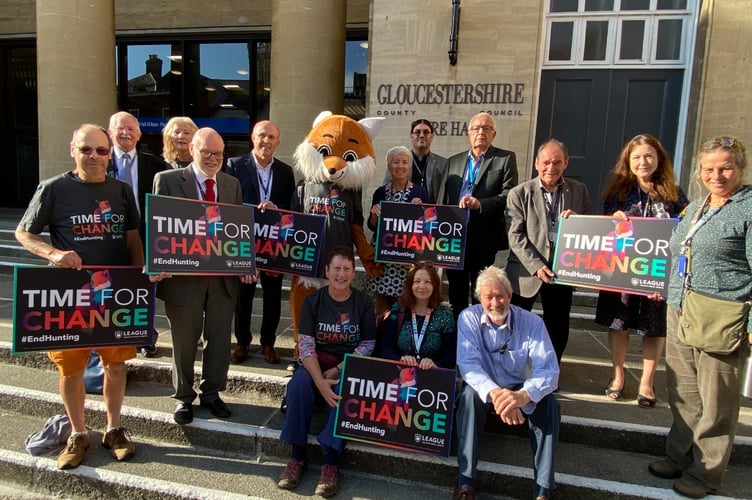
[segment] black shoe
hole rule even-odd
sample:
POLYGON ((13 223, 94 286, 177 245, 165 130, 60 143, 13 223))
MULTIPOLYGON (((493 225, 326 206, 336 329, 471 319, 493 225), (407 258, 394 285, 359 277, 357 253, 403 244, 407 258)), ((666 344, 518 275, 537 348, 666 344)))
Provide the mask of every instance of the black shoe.
POLYGON ((144 357, 149 358, 155 357, 157 353, 157 349, 156 345, 146 345, 141 347, 140 346, 139 351, 144 357))
POLYGON ((201 406, 207 408, 215 417, 222 418, 229 418, 232 414, 231 410, 227 404, 218 397, 211 401, 201 401, 201 406))
POLYGON ((191 403, 180 402, 175 405, 174 416, 174 420, 177 424, 181 425, 190 424, 193 420, 193 412, 191 403))

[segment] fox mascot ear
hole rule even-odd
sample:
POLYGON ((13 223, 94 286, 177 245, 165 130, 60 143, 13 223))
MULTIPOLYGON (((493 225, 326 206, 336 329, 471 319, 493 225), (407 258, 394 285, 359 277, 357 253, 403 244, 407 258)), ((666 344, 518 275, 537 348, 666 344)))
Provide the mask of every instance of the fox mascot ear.
POLYGON ((322 183, 331 181, 346 189, 361 189, 376 172, 375 154, 372 141, 385 121, 383 117, 366 118, 358 121, 343 115, 334 115, 326 110, 317 116, 313 123, 313 127, 305 139, 297 148, 294 156, 295 166, 307 180, 322 183))

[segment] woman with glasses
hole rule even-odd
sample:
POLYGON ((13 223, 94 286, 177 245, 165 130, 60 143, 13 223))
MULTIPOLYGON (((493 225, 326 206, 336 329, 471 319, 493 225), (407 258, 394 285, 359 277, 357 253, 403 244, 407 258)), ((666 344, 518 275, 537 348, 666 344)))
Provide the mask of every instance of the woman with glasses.
POLYGON ((175 168, 182 168, 187 166, 191 163, 192 159, 189 149, 189 145, 194 135, 198 128, 191 118, 182 116, 178 116, 170 119, 163 129, 163 157, 168 164, 175 168))
POLYGON ((384 336, 381 340, 381 358, 398 360, 408 365, 426 369, 438 367, 451 369, 455 367, 456 345, 456 330, 452 310, 442 303, 441 282, 438 272, 432 263, 423 261, 412 266, 407 274, 403 291, 399 302, 394 302, 384 328, 384 336))
MULTIPOLYGON (((429 198, 425 189, 421 186, 410 181, 409 176, 411 168, 412 156, 409 148, 398 146, 388 150, 386 157, 388 171, 391 175, 391 180, 376 190, 373 195, 370 213, 367 223, 370 230, 376 232, 378 220, 381 213, 381 202, 427 203, 429 198)), ((375 311, 377 315, 386 311, 402 292, 404 282, 407 274, 408 266, 404 264, 385 264, 383 276, 375 278, 368 278, 366 287, 375 297, 375 311)))
POLYGON ((721 487, 736 432, 739 411, 742 368, 752 340, 749 315, 733 337, 736 344, 726 346, 731 352, 715 348, 712 343, 722 338, 722 333, 708 328, 702 330, 702 341, 679 336, 681 308, 685 306, 688 290, 733 303, 749 302, 752 292, 752 186, 744 184, 747 157, 744 145, 735 137, 719 136, 703 144, 697 157, 698 163, 696 174, 708 192, 706 196, 696 199, 687 207, 684 217, 676 227, 670 241, 672 260, 668 294, 666 363, 669 404, 674 419, 666 441, 666 457, 651 463, 648 470, 660 478, 677 479, 672 488, 680 494, 693 498, 701 498, 721 487))
MULTIPOLYGON (((688 202, 681 188, 676 185, 670 157, 661 143, 653 135, 641 134, 632 138, 622 150, 605 191, 604 215, 612 215, 616 219, 626 219, 630 217, 646 217, 669 218, 679 215, 688 202)), ((643 365, 636 403, 643 408, 655 407, 654 375, 663 350, 666 333, 666 304, 660 296, 649 297, 631 294, 601 291, 598 298, 595 322, 609 328, 608 336, 614 374, 605 389, 605 396, 614 401, 622 399, 625 382, 625 362, 629 341, 629 328, 634 329, 641 336, 643 365)))

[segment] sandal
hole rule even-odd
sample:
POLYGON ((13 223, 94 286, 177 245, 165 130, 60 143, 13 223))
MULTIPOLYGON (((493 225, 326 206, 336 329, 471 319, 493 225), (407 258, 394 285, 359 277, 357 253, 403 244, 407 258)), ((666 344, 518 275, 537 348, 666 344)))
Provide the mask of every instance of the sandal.
POLYGON ((656 405, 657 399, 655 398, 650 398, 641 394, 638 394, 637 401, 638 406, 642 408, 652 408, 656 405))
POLYGON ((624 387, 617 389, 611 389, 610 386, 613 379, 611 379, 608 385, 605 390, 605 395, 610 399, 614 401, 622 400, 623 394, 624 387))

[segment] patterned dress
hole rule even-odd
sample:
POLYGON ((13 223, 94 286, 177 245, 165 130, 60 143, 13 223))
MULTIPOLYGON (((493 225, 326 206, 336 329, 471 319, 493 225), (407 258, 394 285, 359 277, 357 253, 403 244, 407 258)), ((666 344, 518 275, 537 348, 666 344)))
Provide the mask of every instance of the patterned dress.
MULTIPOLYGON (((384 274, 376 278, 368 278, 366 284, 366 289, 372 293, 376 293, 391 297, 398 297, 402 293, 404 282, 410 265, 400 264, 389 264, 384 264, 384 274)), ((416 184, 413 184, 405 190, 397 191, 391 189, 391 182, 380 187, 374 192, 372 206, 382 201, 401 202, 409 203, 414 198, 420 198, 424 203, 428 203, 428 195, 424 187, 416 184)), ((369 221, 368 228, 375 232, 377 226, 372 226, 369 221)))
MULTIPOLYGON (((645 296, 605 291, 600 291, 597 303, 595 322, 610 329, 623 331, 631 328, 636 330, 639 335, 651 337, 666 337, 666 302, 651 300, 645 296)), ((615 197, 609 197, 604 204, 604 215, 610 215, 620 210, 633 217, 651 217, 662 218, 677 217, 689 202, 679 186, 677 202, 651 200, 648 195, 636 185, 622 202, 615 197)))

